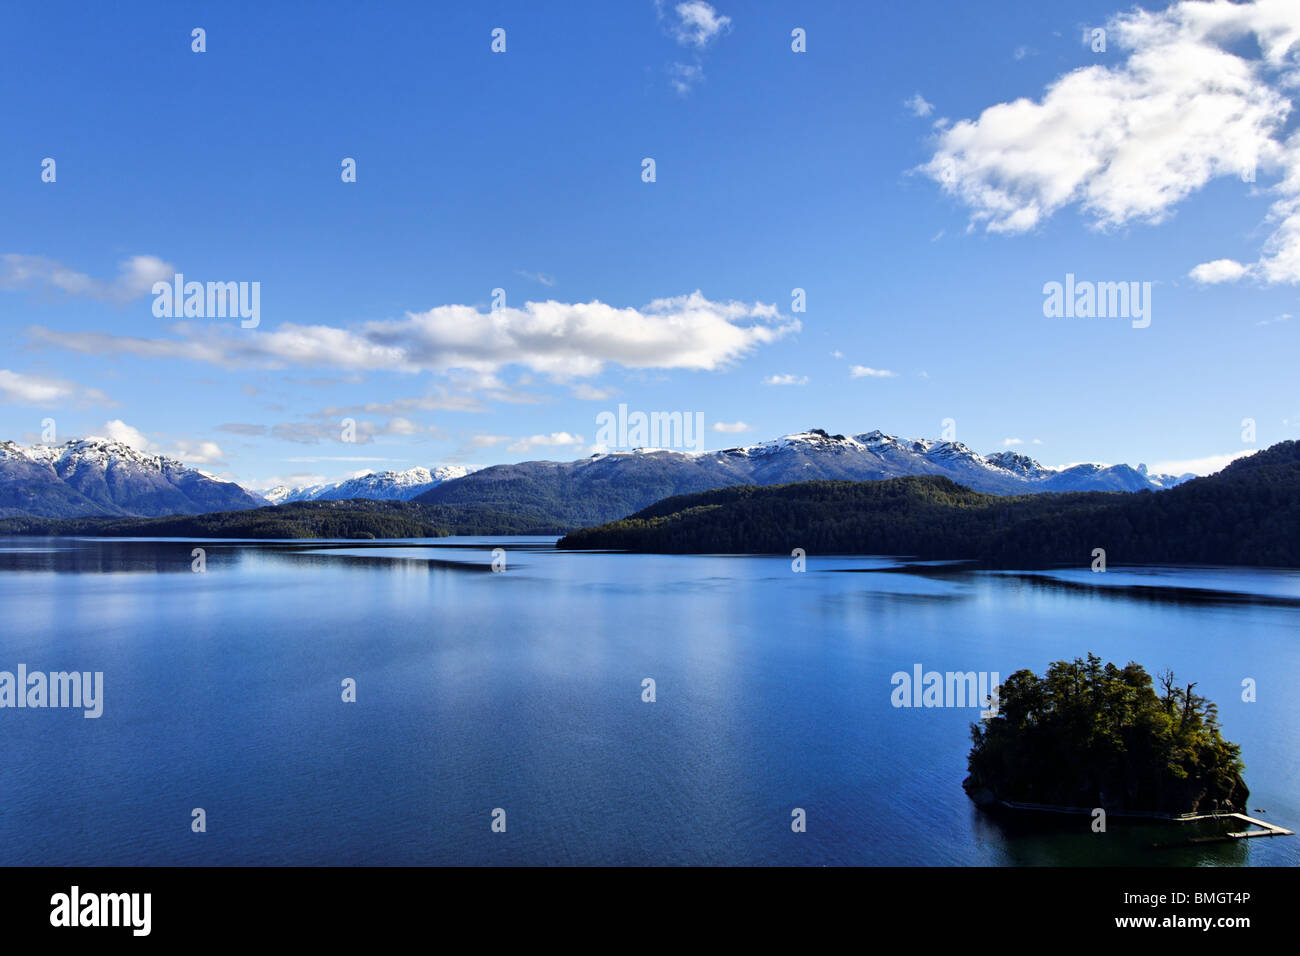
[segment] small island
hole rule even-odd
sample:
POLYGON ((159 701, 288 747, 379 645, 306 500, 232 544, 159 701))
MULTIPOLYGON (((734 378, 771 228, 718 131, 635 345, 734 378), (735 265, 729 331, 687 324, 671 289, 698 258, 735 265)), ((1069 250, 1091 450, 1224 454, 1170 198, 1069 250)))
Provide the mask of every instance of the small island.
POLYGON ((1109 814, 1171 818, 1245 813, 1249 792, 1244 782, 1240 747, 1222 738, 1215 704, 1194 691, 1195 682, 1180 686, 1171 671, 1159 674, 1159 693, 1143 666, 1130 662, 1123 669, 1090 653, 1087 658, 1053 663, 1042 678, 1023 668, 1010 676, 1001 687, 996 713, 971 726, 972 746, 968 760, 970 775, 962 784, 977 803, 1019 809, 1103 809, 1109 814))

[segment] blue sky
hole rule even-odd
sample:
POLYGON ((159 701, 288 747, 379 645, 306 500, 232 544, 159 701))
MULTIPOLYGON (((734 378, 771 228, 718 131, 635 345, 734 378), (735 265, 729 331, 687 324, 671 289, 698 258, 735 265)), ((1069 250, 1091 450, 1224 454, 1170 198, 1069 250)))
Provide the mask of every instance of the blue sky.
POLYGON ((950 417, 959 440, 984 453, 1015 447, 1050 465, 1089 460, 1211 470, 1235 454, 1300 436, 1295 370, 1300 309, 1300 139, 1293 104, 1300 85, 1300 0, 1128 7, 1102 4, 652 2, 535 4, 20 4, 7 7, 0 45, 5 132, 0 157, 0 437, 33 442, 53 417, 59 439, 108 433, 258 488, 340 478, 356 471, 589 455, 599 413, 617 409, 703 412, 710 449, 812 428, 935 438, 950 417), (181 271, 187 280, 260 283, 258 327, 221 317, 156 317, 152 281, 181 271), (1136 329, 1126 317, 1046 318, 1043 286, 1070 273, 1082 281, 1151 283, 1150 326, 1136 329), (1105 52, 1083 41, 1094 27, 1107 29, 1105 52), (341 181, 343 158, 356 159, 356 182, 341 181), (793 28, 806 30, 806 52, 791 51, 793 28), (192 28, 205 29, 206 52, 192 51, 192 28), (496 27, 505 29, 505 53, 490 50, 496 27), (41 181, 44 158, 55 159, 55 182, 41 181), (342 419, 356 421, 356 441, 343 441, 342 419), (655 159, 655 182, 643 182, 643 158, 655 159), (1256 442, 1242 441, 1246 418, 1256 421, 1256 442), (793 289, 805 289, 806 311, 794 311, 793 289))

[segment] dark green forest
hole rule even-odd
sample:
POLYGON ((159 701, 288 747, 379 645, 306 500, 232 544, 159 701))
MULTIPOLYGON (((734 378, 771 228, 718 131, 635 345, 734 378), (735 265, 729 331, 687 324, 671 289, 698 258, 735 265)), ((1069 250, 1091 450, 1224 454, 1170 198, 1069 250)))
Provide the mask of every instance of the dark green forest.
POLYGON ((473 506, 432 506, 407 502, 357 499, 340 501, 307 501, 247 510, 148 518, 83 518, 65 519, 15 518, 0 520, 0 535, 286 539, 305 538, 377 539, 458 535, 502 535, 557 534, 565 530, 533 517, 512 515, 473 506))
POLYGON ((1159 675, 1160 693, 1143 667, 1131 662, 1122 669, 1090 653, 1087 658, 1053 663, 1041 679, 1027 669, 1013 673, 1000 688, 998 715, 973 725, 967 788, 974 796, 981 791, 998 799, 1084 808, 1101 807, 1109 811, 1141 811, 1173 814, 1246 811, 1249 792, 1243 781, 1240 748, 1222 738, 1215 704, 1194 692, 1194 682, 1181 687, 1171 671, 1159 675))
POLYGON ((1219 473, 1165 491, 1072 493, 1011 496, 982 495, 939 476, 908 477, 875 482, 810 482, 767 487, 739 486, 667 499, 620 521, 567 534, 557 547, 672 553, 788 553, 798 547, 810 554, 861 553, 906 555, 926 559, 971 559, 996 567, 1039 567, 1055 564, 1089 564, 1094 548, 1104 548, 1109 563, 1191 563, 1300 567, 1300 442, 1285 442, 1233 463, 1219 473))

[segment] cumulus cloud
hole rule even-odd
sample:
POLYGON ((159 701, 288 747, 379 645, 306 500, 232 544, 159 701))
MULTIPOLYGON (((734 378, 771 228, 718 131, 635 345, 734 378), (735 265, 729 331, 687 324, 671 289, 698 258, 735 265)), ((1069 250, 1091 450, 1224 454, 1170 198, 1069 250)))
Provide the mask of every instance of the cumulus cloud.
POLYGON ((224 453, 216 442, 209 440, 194 440, 178 439, 166 445, 151 441, 143 432, 120 419, 106 421, 100 428, 98 436, 122 443, 138 451, 152 455, 160 455, 194 465, 219 463, 224 461, 224 453))
POLYGON ((443 305, 396 320, 372 321, 355 329, 285 323, 273 331, 249 330, 222 324, 179 323, 171 327, 178 339, 160 339, 93 333, 67 333, 38 327, 28 330, 33 342, 90 354, 129 354, 142 357, 191 360, 235 368, 329 367, 334 369, 445 373, 457 370, 488 376, 512 364, 561 380, 596 375, 611 363, 634 369, 717 370, 802 328, 798 319, 782 317, 775 305, 709 300, 699 292, 654 301, 641 308, 620 308, 601 303, 526 302, 524 306, 483 312, 468 305, 443 305))
POLYGON ((0 290, 52 293, 122 304, 149 294, 155 281, 172 280, 177 269, 172 265, 152 255, 136 255, 120 263, 118 276, 110 280, 98 279, 77 271, 59 262, 39 256, 9 253, 0 255, 0 290))
POLYGON ((80 406, 91 405, 109 406, 114 404, 101 390, 84 387, 70 381, 0 369, 0 401, 38 407, 48 407, 71 402, 80 406))
POLYGON ((763 379, 762 384, 768 386, 799 386, 806 385, 808 381, 808 376, 797 376, 793 374, 774 374, 763 379))
POLYGON ((855 365, 850 368, 850 373, 852 378, 871 377, 877 377, 888 378, 897 377, 897 373, 891 370, 877 369, 860 365, 855 365))
POLYGON ((1205 284, 1213 284, 1236 281, 1249 272, 1247 266, 1230 259, 1219 259, 1197 265, 1189 272, 1189 276, 1196 281, 1205 284))
POLYGON ((176 442, 169 453, 169 457, 173 457, 189 464, 211 464, 220 462, 224 460, 224 454, 220 447, 214 442, 209 440, 192 442, 181 440, 176 442))
MULTIPOLYGON (((1253 180, 1256 172, 1282 171, 1269 219, 1275 225, 1258 262, 1241 268, 1268 282, 1300 282, 1300 132, 1281 138, 1292 106, 1288 92, 1300 85, 1300 11, 1295 0, 1259 0, 1251 4, 1182 0, 1157 13, 1138 9, 1115 17, 1107 25, 1108 37, 1126 56, 1115 66, 1095 64, 1069 72, 1050 84, 1039 100, 1023 98, 990 106, 975 119, 956 122, 937 133, 937 150, 921 170, 971 209, 971 220, 998 234, 1030 230, 1068 205, 1077 205, 1097 228, 1163 221, 1180 201, 1220 175, 1253 180)), ((1233 270, 1216 259, 1201 274, 1224 282, 1233 270)))
POLYGON ((148 451, 152 448, 152 444, 142 432, 119 419, 107 421, 101 428, 102 436, 114 441, 120 442, 139 451, 148 451))

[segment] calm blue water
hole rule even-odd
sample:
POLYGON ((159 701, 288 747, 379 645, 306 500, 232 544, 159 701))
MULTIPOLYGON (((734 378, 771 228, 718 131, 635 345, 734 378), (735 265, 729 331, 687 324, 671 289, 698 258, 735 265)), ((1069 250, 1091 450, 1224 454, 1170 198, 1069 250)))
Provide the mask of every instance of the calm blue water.
POLYGON ((443 539, 390 546, 207 542, 207 573, 191 573, 191 542, 0 539, 0 669, 104 671, 104 716, 92 721, 70 710, 0 710, 0 864, 875 864, 908 865, 1132 863, 1298 865, 1300 836, 1154 851, 1150 830, 1112 824, 1107 834, 1091 834, 1086 820, 1049 830, 1000 824, 975 809, 961 790, 973 708, 894 709, 890 701, 894 671, 1014 671, 1092 652, 1121 664, 1133 658, 1153 673, 1169 666, 1218 704, 1226 737, 1243 745, 1252 806, 1269 820, 1300 831, 1300 578, 1295 572, 1177 569, 1014 575, 932 569, 924 574, 843 570, 897 567, 888 558, 809 558, 807 574, 792 574, 789 558, 559 554, 548 539, 443 539), (507 549, 507 571, 489 572, 493 546, 507 549), (355 678, 358 702, 342 703, 340 681, 355 678), (191 833, 191 810, 206 810, 207 833, 191 833), (1258 681, 1257 702, 1240 701, 1244 677, 1258 681), (791 810, 807 811, 807 833, 791 832, 791 810), (490 832, 492 809, 506 810, 506 833, 490 832), (656 703, 641 701, 645 677, 656 680, 656 703))

